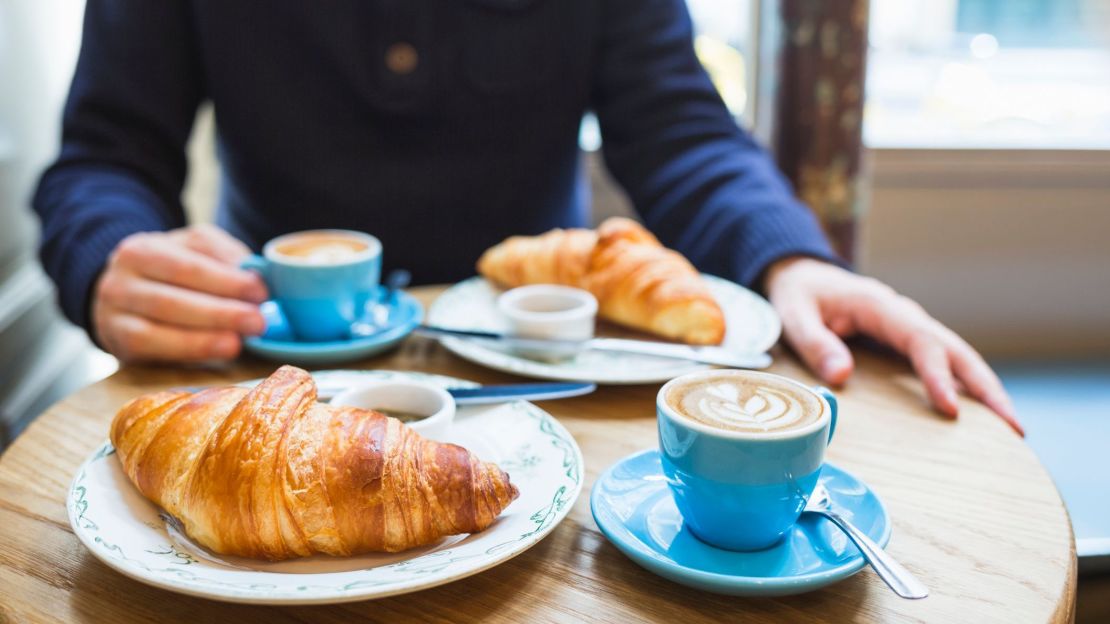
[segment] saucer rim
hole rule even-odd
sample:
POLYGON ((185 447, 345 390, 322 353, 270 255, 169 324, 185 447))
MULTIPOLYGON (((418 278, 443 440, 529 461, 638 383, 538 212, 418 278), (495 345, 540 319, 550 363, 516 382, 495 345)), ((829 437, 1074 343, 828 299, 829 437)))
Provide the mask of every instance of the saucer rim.
POLYGON ((315 354, 328 351, 360 348, 371 345, 402 339, 413 331, 420 323, 425 311, 418 299, 400 290, 397 294, 398 300, 396 307, 403 310, 407 309, 411 312, 406 319, 393 327, 372 335, 340 340, 311 342, 296 340, 292 341, 268 339, 261 336, 244 337, 244 344, 253 348, 272 350, 280 349, 290 353, 315 354))
MULTIPOLYGON (((707 585, 718 591, 733 594, 772 596, 817 589, 852 576, 868 564, 860 552, 851 560, 834 568, 802 575, 770 577, 758 577, 724 574, 692 568, 665 557, 631 534, 624 523, 617 520, 617 525, 624 529, 625 537, 614 536, 612 530, 599 520, 599 484, 609 479, 617 467, 649 454, 659 454, 658 448, 649 448, 628 455, 615 462, 595 480, 590 493, 590 508, 595 524, 612 545, 639 565, 649 571, 679 583, 709 591, 707 585)), ((893 523, 887 506, 874 490, 864 481, 852 473, 827 460, 821 467, 830 467, 865 487, 878 504, 880 515, 884 520, 882 534, 873 540, 885 549, 892 536, 893 523)), ((708 544, 704 544, 709 548, 730 552, 708 544)))

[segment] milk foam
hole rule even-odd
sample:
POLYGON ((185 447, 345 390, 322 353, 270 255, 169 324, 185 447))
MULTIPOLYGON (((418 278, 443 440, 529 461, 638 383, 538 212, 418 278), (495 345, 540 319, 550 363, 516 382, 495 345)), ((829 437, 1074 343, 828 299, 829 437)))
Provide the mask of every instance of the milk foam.
POLYGON ((315 265, 325 265, 345 263, 357 257, 366 250, 367 245, 359 241, 337 236, 327 236, 303 235, 289 240, 277 246, 276 251, 282 255, 295 258, 306 264, 315 265))
POLYGON ((348 260, 358 255, 359 251, 348 244, 340 243, 324 243, 310 249, 305 255, 301 256, 306 263, 322 265, 340 263, 348 260))
POLYGON ((817 400, 798 389, 746 383, 742 384, 721 380, 700 382, 676 390, 676 400, 672 402, 673 406, 689 417, 708 425, 733 430, 752 432, 768 432, 800 427, 816 421, 821 412, 821 405, 817 400))

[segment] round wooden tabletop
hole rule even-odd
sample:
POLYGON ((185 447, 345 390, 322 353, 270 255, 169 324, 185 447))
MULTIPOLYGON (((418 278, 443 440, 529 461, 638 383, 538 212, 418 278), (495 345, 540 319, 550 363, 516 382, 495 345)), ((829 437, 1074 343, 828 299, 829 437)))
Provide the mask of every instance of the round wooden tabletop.
MULTIPOLYGON (((1018 622, 1072 621, 1075 601, 1076 561, 1069 518, 1053 483, 1028 446, 982 406, 965 400, 958 423, 945 420, 924 406, 922 388, 904 364, 875 354, 856 353, 859 369, 839 394, 842 416, 829 459, 866 480, 887 504, 895 526, 888 551, 929 586, 932 595, 918 602, 899 599, 868 569, 836 585, 810 594, 772 599, 733 598, 690 589, 648 573, 623 555, 600 534, 590 515, 588 489, 603 470, 625 455, 656 445, 654 402, 657 386, 603 387, 590 396, 541 404, 567 427, 580 444, 586 461, 586 488, 566 520, 548 538, 515 559, 473 577, 417 593, 373 601, 330 606, 273 608, 219 603, 172 593, 138 583, 106 567, 85 550, 71 531, 64 506, 67 489, 78 466, 107 435, 108 426, 118 407, 137 394, 173 386, 225 383, 267 375, 275 365, 246 360, 219 371, 162 367, 128 367, 60 402, 38 419, 0 458, 0 621, 179 622, 255 620, 272 622, 429 621, 605 621, 851 622, 855 621, 1018 622)), ((517 380, 460 360, 431 341, 412 337, 394 352, 361 363, 362 367, 433 372, 494 384, 517 380)), ((814 379, 784 351, 776 351, 773 371, 810 382, 814 379)), ((440 291, 416 288, 415 292, 426 304, 440 291)))

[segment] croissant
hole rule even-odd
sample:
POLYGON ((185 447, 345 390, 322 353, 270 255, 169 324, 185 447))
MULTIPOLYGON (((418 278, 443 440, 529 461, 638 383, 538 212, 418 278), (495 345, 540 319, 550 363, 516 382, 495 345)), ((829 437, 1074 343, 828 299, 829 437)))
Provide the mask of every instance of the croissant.
POLYGON ((679 253, 664 247, 651 233, 631 219, 609 218, 595 231, 583 229, 555 229, 536 237, 514 236, 487 250, 478 261, 478 273, 500 285, 510 288, 528 284, 551 283, 587 289, 599 300, 599 316, 614 322, 692 344, 720 344, 725 334, 724 314, 694 267, 679 253))
POLYGON ((395 552, 431 543, 445 536, 484 530, 519 495, 506 473, 458 446, 429 441, 399 421, 371 410, 318 404, 314 380, 302 369, 284 365, 252 390, 235 387, 207 389, 199 392, 165 391, 140 396, 123 407, 112 422, 110 437, 125 472, 142 494, 178 519, 191 539, 218 553, 279 561, 319 553, 342 556, 371 552, 395 552))

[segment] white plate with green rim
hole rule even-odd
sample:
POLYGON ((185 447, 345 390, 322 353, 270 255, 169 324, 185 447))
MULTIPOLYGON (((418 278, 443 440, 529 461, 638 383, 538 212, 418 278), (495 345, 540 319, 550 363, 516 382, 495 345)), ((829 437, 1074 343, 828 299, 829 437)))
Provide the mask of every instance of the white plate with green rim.
MULTIPOLYGON (((178 523, 142 496, 125 475, 109 442, 103 443, 79 469, 69 491, 67 506, 72 530, 93 555, 122 574, 151 585, 180 593, 231 602, 280 605, 340 603, 385 597, 429 588, 476 574, 520 554, 550 533, 569 511, 580 493, 584 469, 581 451, 572 437, 551 415, 529 402, 517 402, 459 408, 452 441, 467 447, 484 460, 497 463, 508 473, 521 495, 482 533, 450 537, 434 545, 394 554, 374 554, 343 558, 319 556, 274 563, 215 554, 193 543, 175 527, 178 523)), ((472 387, 478 384, 450 377, 388 371, 324 371, 314 374, 323 393, 333 386, 370 378, 407 378, 436 383, 446 388, 472 387)))
MULTIPOLYGON (((465 359, 490 368, 518 375, 543 379, 569 381, 587 381, 600 384, 640 384, 665 382, 679 375, 712 368, 708 366, 679 360, 640 355, 597 351, 584 352, 569 360, 551 363, 529 359, 470 340, 446 337, 439 339, 445 348, 465 359)), ((703 274, 708 288, 723 310, 726 321, 726 335, 722 345, 738 353, 764 353, 777 342, 781 332, 781 322, 770 303, 755 293, 737 284, 714 276, 703 274)), ((425 322, 434 326, 458 329, 508 332, 509 325, 497 308, 496 299, 503 291, 479 276, 458 283, 439 296, 429 309, 425 322)))

